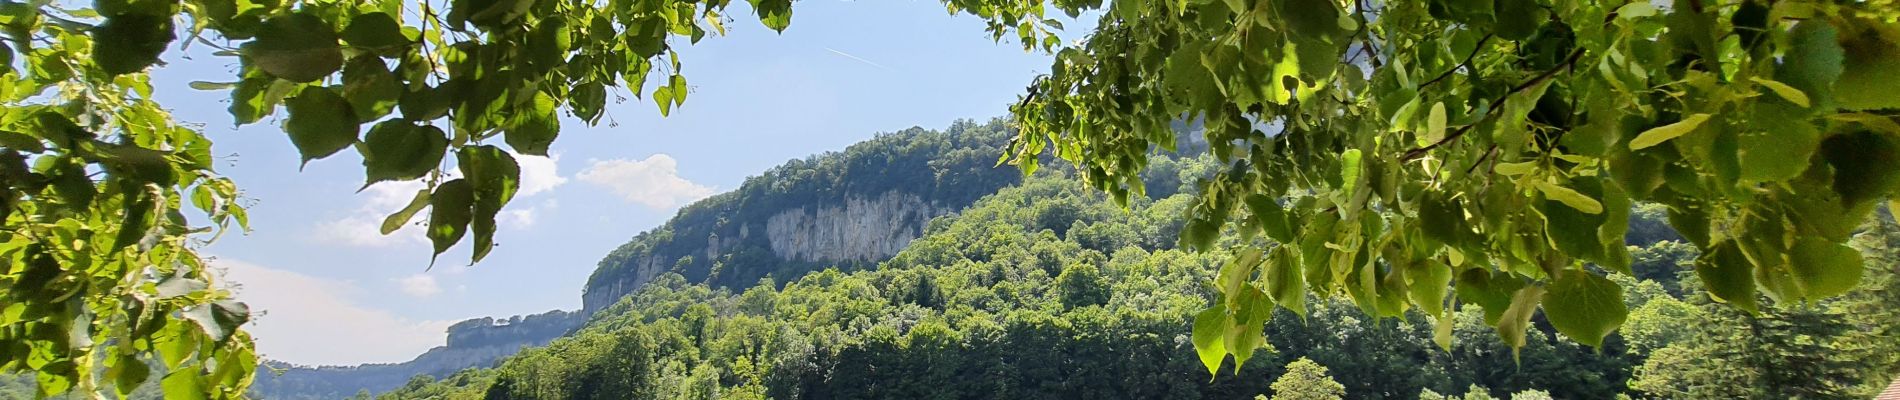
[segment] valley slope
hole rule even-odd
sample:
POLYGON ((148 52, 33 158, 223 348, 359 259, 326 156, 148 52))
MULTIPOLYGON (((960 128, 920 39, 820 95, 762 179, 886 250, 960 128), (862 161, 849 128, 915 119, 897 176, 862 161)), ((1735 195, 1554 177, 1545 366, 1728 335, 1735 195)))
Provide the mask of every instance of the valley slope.
POLYGON ((442 376, 464 368, 487 367, 525 347, 540 346, 581 326, 593 314, 666 273, 717 286, 747 286, 767 276, 793 278, 823 267, 861 268, 871 266, 897 253, 920 235, 931 219, 957 211, 983 196, 1022 181, 1018 170, 996 165, 1011 134, 998 119, 983 123, 964 120, 940 131, 917 128, 882 134, 839 151, 795 159, 745 180, 740 188, 686 205, 664 225, 640 233, 602 258, 583 291, 583 309, 504 319, 480 318, 460 322, 448 328, 449 342, 405 363, 350 366, 302 366, 269 361, 257 378, 253 393, 271 399, 340 398, 364 391, 379 393, 392 390, 416 375, 442 376))

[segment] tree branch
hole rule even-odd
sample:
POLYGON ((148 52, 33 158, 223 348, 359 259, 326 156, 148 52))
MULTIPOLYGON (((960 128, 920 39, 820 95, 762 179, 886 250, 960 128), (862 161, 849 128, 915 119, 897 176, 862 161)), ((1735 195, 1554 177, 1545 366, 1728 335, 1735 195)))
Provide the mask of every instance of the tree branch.
POLYGON ((1435 77, 1419 85, 1420 90, 1448 77, 1459 69, 1460 67, 1471 68, 1471 63, 1475 58, 1475 56, 1483 50, 1483 46, 1493 37, 1493 34, 1486 34, 1477 44, 1472 51, 1463 61, 1435 77))
POLYGON ((1513 96, 1552 78, 1558 73, 1571 67, 1582 55, 1585 49, 1577 47, 1562 63, 1532 79, 1526 81, 1514 87, 1504 95, 1491 102, 1486 114, 1479 120, 1473 123, 1462 126, 1438 141, 1425 146, 1412 149, 1404 153, 1400 158, 1400 162, 1411 161, 1434 149, 1458 139, 1475 127, 1494 117, 1502 107, 1504 102, 1513 96))
POLYGON ((1359 31, 1363 45, 1362 50, 1366 52, 1369 61, 1374 68, 1378 68, 1382 66, 1382 62, 1378 58, 1376 46, 1373 45, 1370 30, 1370 21, 1365 15, 1366 12, 1362 1, 1356 0, 1354 2, 1355 13, 1359 22, 1359 31))

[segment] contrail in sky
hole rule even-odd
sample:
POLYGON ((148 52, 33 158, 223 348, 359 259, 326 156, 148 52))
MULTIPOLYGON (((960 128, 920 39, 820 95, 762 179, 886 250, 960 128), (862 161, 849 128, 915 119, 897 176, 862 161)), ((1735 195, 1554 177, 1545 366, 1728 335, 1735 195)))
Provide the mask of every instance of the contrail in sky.
POLYGON ((889 68, 874 62, 828 47, 825 47, 826 50, 841 56, 845 57, 882 69, 889 70, 889 68))

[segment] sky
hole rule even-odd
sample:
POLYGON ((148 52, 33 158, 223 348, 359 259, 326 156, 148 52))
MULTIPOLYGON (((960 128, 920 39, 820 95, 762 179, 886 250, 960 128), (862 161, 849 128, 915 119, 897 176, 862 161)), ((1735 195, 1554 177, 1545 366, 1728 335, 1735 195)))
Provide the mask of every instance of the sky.
POLYGON ((634 99, 610 104, 600 126, 566 118, 549 157, 520 156, 523 187, 499 218, 498 246, 481 264, 469 266, 467 239, 430 268, 430 247, 417 226, 383 237, 376 228, 384 216, 402 207, 422 184, 386 181, 356 192, 363 181, 361 159, 347 150, 299 169, 296 152, 281 129, 282 111, 259 123, 236 128, 227 110, 229 92, 190 90, 189 81, 231 82, 238 68, 237 59, 212 55, 207 45, 167 53, 167 65, 152 72, 158 98, 181 121, 199 123, 216 144, 220 172, 235 179, 251 203, 252 233, 226 235, 203 251, 257 314, 250 328, 264 357, 298 364, 319 365, 402 362, 445 342, 445 327, 460 320, 578 309, 583 285, 601 257, 636 234, 660 225, 686 203, 737 187, 745 179, 775 165, 914 126, 940 130, 957 120, 1002 117, 1035 75, 1047 72, 1050 59, 1011 42, 992 42, 976 17, 948 15, 940 2, 927 0, 863 1, 809 0, 796 3, 791 27, 782 34, 766 29, 740 1, 733 4, 727 37, 710 37, 682 50, 683 70, 692 88, 686 104, 662 119, 653 103, 634 99))

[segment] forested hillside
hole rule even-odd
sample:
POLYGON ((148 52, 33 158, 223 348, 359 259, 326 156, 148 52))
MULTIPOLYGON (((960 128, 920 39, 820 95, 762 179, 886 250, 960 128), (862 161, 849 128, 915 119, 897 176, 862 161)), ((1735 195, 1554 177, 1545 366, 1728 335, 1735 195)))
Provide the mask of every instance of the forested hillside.
MULTIPOLYGON (((1201 365, 1189 335, 1191 321, 1216 293, 1208 285, 1228 254, 1187 252, 1173 247, 1192 195, 1139 198, 1125 210, 1057 171, 989 196, 953 216, 934 219, 924 236, 873 270, 828 270, 785 281, 765 279, 746 289, 710 286, 671 272, 602 311, 577 334, 511 358, 497 368, 468 370, 438 380, 421 377, 382 398, 552 399, 653 398, 885 399, 890 398, 1251 398, 1285 388, 1324 388, 1329 378, 1350 398, 1609 398, 1621 395, 1670 398, 1865 398, 1894 375, 1900 344, 1890 338, 1900 326, 1900 283, 1894 279, 1900 230, 1884 215, 1859 233, 1854 245, 1868 255, 1866 280, 1848 296, 1806 305, 1777 304, 1752 317, 1711 301, 1688 265, 1699 255, 1660 224, 1661 211, 1650 205, 1633 211, 1633 276, 1613 275, 1632 314, 1626 328, 1595 349, 1564 339, 1540 316, 1533 318, 1524 347, 1514 352, 1483 322, 1505 312, 1459 291, 1464 306, 1447 326, 1412 310, 1400 318, 1372 318, 1344 299, 1308 298, 1306 315, 1276 309, 1258 351, 1237 370, 1231 358, 1214 377, 1201 365), (1322 367, 1288 375, 1288 364, 1303 358, 1322 367), (1434 345, 1434 338, 1450 340, 1448 350, 1434 345)), ((1190 182, 1213 165, 1203 160, 1164 160, 1162 168, 1180 175, 1146 181, 1190 182)), ((1228 236, 1222 245, 1239 244, 1242 238, 1228 236)))
MULTIPOLYGON (((576 328, 591 314, 664 273, 674 273, 692 281, 720 287, 744 287, 767 275, 795 278, 820 267, 866 267, 888 258, 921 234, 930 218, 950 213, 999 188, 1020 182, 1020 174, 1010 168, 996 168, 996 160, 1009 134, 999 121, 984 123, 960 121, 941 131, 916 128, 881 135, 843 150, 796 159, 747 179, 738 189, 687 205, 668 223, 638 235, 602 258, 583 295, 584 308, 573 312, 555 311, 502 324, 488 318, 467 320, 450 327, 448 343, 405 363, 352 366, 296 366, 279 363, 266 364, 283 373, 260 374, 253 393, 270 398, 338 398, 364 390, 374 393, 389 391, 417 374, 444 375, 468 367, 488 367, 524 346, 539 346, 576 328)), ((1184 181, 1176 171, 1158 171, 1172 194, 1184 181)))

